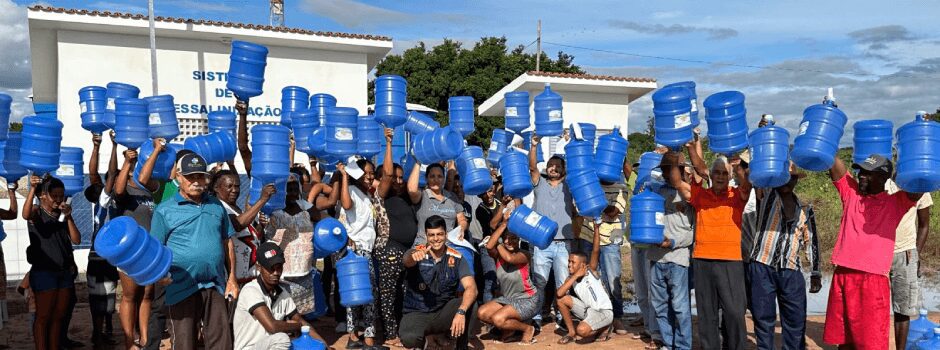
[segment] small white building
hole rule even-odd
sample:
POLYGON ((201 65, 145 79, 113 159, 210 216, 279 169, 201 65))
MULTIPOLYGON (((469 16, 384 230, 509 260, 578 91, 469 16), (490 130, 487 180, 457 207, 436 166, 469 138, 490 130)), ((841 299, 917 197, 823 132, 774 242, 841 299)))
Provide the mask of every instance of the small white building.
MULTIPOLYGON (((572 123, 591 123, 597 127, 597 137, 609 133, 615 126, 619 126, 622 134, 626 138, 628 127, 629 104, 657 88, 657 80, 650 78, 604 76, 584 74, 554 73, 530 71, 519 76, 481 104, 478 109, 479 116, 504 116, 504 96, 506 92, 525 91, 529 92, 531 101, 543 91, 546 84, 550 84, 552 91, 562 96, 563 104, 563 116, 566 129, 572 123)), ((546 146, 548 154, 554 153, 557 138, 553 138, 546 146)), ((530 113, 534 126, 534 104, 530 104, 530 113)))
MULTIPOLYGON (((368 74, 392 48, 392 38, 382 36, 329 32, 207 20, 157 16, 155 22, 159 94, 169 94, 174 96, 181 133, 176 142, 206 132, 206 114, 210 111, 233 108, 236 100, 226 86, 231 40, 244 40, 269 47, 263 95, 250 99, 249 125, 279 122, 281 88, 292 85, 301 86, 313 93, 327 93, 336 97, 340 106, 354 107, 365 115, 368 102, 368 74)), ((28 13, 34 101, 36 105, 57 104, 57 118, 64 123, 62 145, 85 148, 84 160, 87 165, 91 148, 91 133, 81 128, 78 90, 86 86, 104 86, 110 82, 129 83, 141 89, 141 97, 154 95, 151 80, 151 61, 148 17, 140 14, 60 8, 37 5, 29 8, 28 13)), ((8 279, 19 279, 29 268, 24 254, 29 243, 25 221, 3 221, 8 236, 3 242, 8 279)), ((86 201, 83 208, 76 206, 76 217, 85 236, 90 227, 90 213, 86 201)), ((110 142, 104 141, 101 146, 100 172, 106 171, 110 142)), ((78 250, 75 257, 80 270, 84 271, 86 251, 78 250)), ((84 202, 77 195, 73 204, 84 202)), ((298 161, 306 159, 298 153, 298 161)))

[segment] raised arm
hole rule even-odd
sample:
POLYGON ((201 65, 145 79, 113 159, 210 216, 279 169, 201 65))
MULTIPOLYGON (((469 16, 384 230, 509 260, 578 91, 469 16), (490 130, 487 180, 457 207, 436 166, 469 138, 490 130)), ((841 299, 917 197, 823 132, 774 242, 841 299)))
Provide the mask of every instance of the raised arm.
POLYGON ((117 153, 118 147, 115 138, 115 134, 113 130, 109 132, 109 136, 111 141, 111 150, 108 167, 106 175, 106 180, 104 186, 104 192, 110 194, 112 192, 119 169, 118 170, 117 153))
POLYGON ((128 180, 130 177, 131 172, 137 161, 137 151, 131 149, 124 151, 125 160, 121 170, 117 177, 115 185, 114 192, 116 197, 124 196, 126 193, 126 189, 128 185, 128 180))
POLYGON ((241 231, 250 226, 258 215, 265 204, 266 204, 276 191, 276 189, 273 184, 267 184, 262 189, 259 200, 249 207, 239 215, 229 215, 235 231, 241 231))
POLYGON ((389 128, 385 128, 385 144, 386 144, 381 176, 380 183, 377 189, 377 194, 379 198, 386 198, 387 195, 394 181, 394 166, 392 154, 392 141, 394 134, 394 130, 389 128))
POLYGON ((289 137, 289 164, 294 164, 294 160, 296 151, 296 142, 293 133, 291 133, 289 137))
POLYGON ((251 175, 251 161, 252 153, 249 146, 248 137, 247 117, 248 101, 237 101, 235 107, 239 117, 238 125, 237 138, 238 150, 244 164, 246 175, 251 175))
POLYGON ((152 181, 152 174, 157 160, 160 153, 164 152, 166 141, 162 138, 153 139, 153 151, 141 168, 137 181, 145 186, 148 191, 155 192, 159 187, 159 183, 152 181))
POLYGON ((589 268, 592 272, 596 272, 599 264, 600 248, 600 234, 599 229, 600 225, 598 225, 596 219, 593 226, 594 228, 592 247, 590 259, 589 268))
POLYGON ((16 195, 17 183, 13 182, 8 184, 7 190, 10 204, 8 209, 4 210, 0 209, 0 220, 13 220, 17 218, 18 212, 18 202, 16 199, 16 195))
POLYGON ((538 184, 541 176, 537 164, 537 151, 540 146, 540 137, 534 135, 534 131, 530 144, 529 155, 529 167, 531 180, 534 186, 538 184))
MULTIPOLYGON (((683 180, 681 164, 680 162, 679 165, 680 166, 670 167, 668 174, 664 174, 666 177, 666 181, 672 186, 677 189, 678 192, 682 198, 685 202, 691 201, 691 185, 683 180)), ((679 160, 681 163, 681 156, 679 160)))
POLYGON ((420 203, 422 195, 419 187, 420 171, 420 163, 416 162, 412 168, 408 178, 407 187, 407 191, 412 203, 416 205, 420 203))
MULTIPOLYGON (((34 201, 38 190, 38 186, 41 184, 42 180, 41 178, 35 175, 31 175, 29 179, 30 183, 30 187, 27 195, 24 202, 24 206, 22 215, 23 219, 29 221, 35 216, 38 211, 38 205, 34 205, 34 201)), ((12 197, 11 200, 15 200, 15 197, 12 197)))
POLYGON ((701 141, 697 138, 689 144, 687 144, 687 148, 690 156, 690 160, 697 175, 704 179, 710 178, 708 168, 702 156, 701 149, 701 141))
POLYGON ((837 181, 844 177, 848 171, 847 167, 842 160, 837 157, 829 171, 830 177, 833 182, 837 181))
POLYGON ((449 160, 451 161, 447 161, 446 168, 446 172, 447 172, 445 180, 445 184, 444 189, 452 193, 455 185, 457 173, 454 160, 449 160))
POLYGON ((93 147, 90 156, 88 165, 89 183, 92 185, 103 185, 103 182, 99 172, 99 164, 100 146, 102 138, 100 134, 93 134, 92 139, 93 147))
POLYGON ((342 162, 337 165, 337 171, 339 174, 341 183, 340 188, 339 195, 340 199, 340 203, 343 209, 348 210, 352 209, 353 205, 350 194, 349 183, 349 177, 345 171, 345 166, 342 162))

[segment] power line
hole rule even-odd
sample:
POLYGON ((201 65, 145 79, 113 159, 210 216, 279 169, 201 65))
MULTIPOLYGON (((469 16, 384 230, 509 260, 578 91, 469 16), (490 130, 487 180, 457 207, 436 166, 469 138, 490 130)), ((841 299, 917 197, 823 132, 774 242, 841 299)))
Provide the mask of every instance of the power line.
POLYGON ((882 75, 871 73, 845 72, 831 72, 822 70, 806 69, 801 69, 760 65, 754 65, 711 61, 690 59, 651 55, 633 53, 594 48, 543 41, 543 43, 573 49, 592 51, 613 54, 635 57, 693 63, 745 68, 774 70, 826 74, 884 77, 892 76, 907 77, 915 77, 912 75, 896 73, 889 75, 882 75))

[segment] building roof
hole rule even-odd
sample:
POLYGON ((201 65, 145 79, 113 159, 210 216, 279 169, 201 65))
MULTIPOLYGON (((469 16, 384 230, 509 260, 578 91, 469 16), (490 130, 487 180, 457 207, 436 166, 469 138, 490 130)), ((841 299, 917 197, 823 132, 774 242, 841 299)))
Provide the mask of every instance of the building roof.
MULTIPOLYGON (((393 41, 390 37, 378 35, 315 31, 300 28, 278 27, 267 25, 248 24, 242 23, 173 17, 155 16, 154 21, 172 23, 183 23, 233 28, 258 30, 275 32, 303 34, 328 37, 332 37, 386 41, 393 41)), ((141 20, 148 20, 147 15, 118 12, 78 9, 72 9, 48 6, 35 5, 29 7, 29 11, 60 13, 75 15, 80 15, 117 18, 141 20)))
POLYGON ((616 103, 626 105, 657 88, 657 82, 654 78, 609 76, 585 74, 540 72, 530 71, 519 76, 481 104, 478 108, 478 114, 482 116, 504 116, 504 96, 506 92, 521 91, 530 91, 530 99, 535 97, 547 84, 551 84, 551 89, 564 96, 566 92, 580 93, 564 97, 566 101, 573 101, 578 98, 569 96, 583 96, 587 94, 615 96, 624 96, 616 103))

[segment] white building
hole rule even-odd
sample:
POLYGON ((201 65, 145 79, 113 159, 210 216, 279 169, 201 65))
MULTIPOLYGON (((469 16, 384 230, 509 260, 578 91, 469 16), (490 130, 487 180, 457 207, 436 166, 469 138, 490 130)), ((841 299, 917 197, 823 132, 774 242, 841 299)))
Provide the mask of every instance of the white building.
MULTIPOLYGON (((629 104, 639 98, 657 88, 656 79, 649 78, 603 76, 583 74, 551 73, 530 71, 521 75, 481 104, 478 109, 479 116, 504 116, 504 96, 506 92, 528 91, 531 101, 544 90, 545 84, 550 84, 552 91, 562 96, 563 104, 563 116, 566 129, 572 123, 591 123, 597 127, 597 137, 609 133, 615 126, 619 126, 623 136, 627 137, 629 104)), ((546 144, 548 154, 554 153, 557 137, 546 144)), ((530 114, 534 126, 534 104, 530 104, 530 114)))
MULTIPOLYGON (((366 113, 368 74, 392 48, 392 39, 382 36, 352 34, 182 18, 155 17, 159 94, 174 95, 181 132, 179 140, 205 132, 207 111, 234 107, 235 97, 225 88, 231 40, 245 40, 269 47, 263 95, 251 99, 250 124, 279 122, 281 88, 294 84, 306 88, 312 93, 329 93, 338 99, 338 105, 357 108, 362 114, 366 113)), ((91 134, 81 128, 78 92, 84 86, 104 86, 110 82, 129 83, 140 88, 142 97, 153 95, 148 20, 145 15, 32 6, 28 12, 34 102, 38 104, 57 104, 58 118, 64 125, 62 146, 84 147, 86 165, 89 157, 91 134)), ((18 220, 3 222, 9 236, 3 243, 9 279, 16 279, 29 269, 24 256, 28 241, 25 222, 18 220)), ((110 142, 102 142, 100 172, 106 171, 110 142)), ((78 261, 81 270, 86 264, 78 261)))

